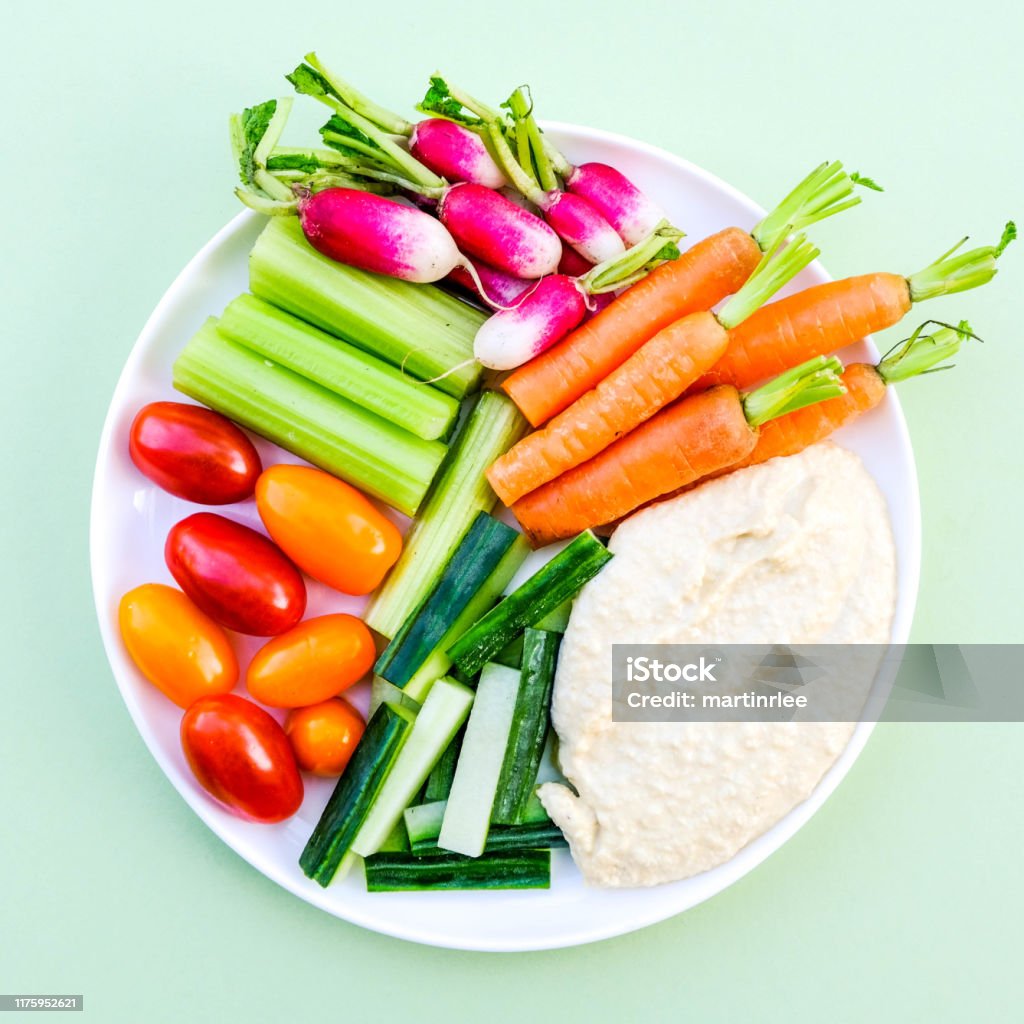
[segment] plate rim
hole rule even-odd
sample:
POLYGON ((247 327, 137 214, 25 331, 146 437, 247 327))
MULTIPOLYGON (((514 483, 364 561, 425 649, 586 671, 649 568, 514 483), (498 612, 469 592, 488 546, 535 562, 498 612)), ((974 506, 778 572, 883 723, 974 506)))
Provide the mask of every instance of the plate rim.
MULTIPOLYGON (((476 942, 450 940, 373 918, 356 907, 336 907, 315 899, 320 892, 303 885, 276 862, 221 829, 223 811, 197 789, 183 789, 175 782, 176 771, 162 751, 131 688, 125 681, 133 669, 110 621, 99 586, 104 464, 108 452, 112 451, 119 398, 142 361, 146 349, 180 301, 179 294, 226 243, 260 217, 252 210, 242 210, 223 226, 185 264, 162 295, 134 341, 112 391, 99 438, 91 488, 89 533, 90 571, 93 600, 107 661, 136 730, 169 783, 208 828, 228 847, 272 881, 322 911, 381 934, 439 948, 494 952, 530 951, 577 946, 626 934, 684 913, 735 884, 788 842, 825 803, 858 759, 874 729, 874 722, 859 722, 842 753, 820 779, 810 794, 774 825, 715 870, 720 872, 720 885, 666 911, 659 907, 649 914, 632 914, 626 922, 614 915, 599 925, 559 932, 553 939, 529 942, 482 937, 476 942)), ((899 552, 897 605, 893 623, 893 641, 907 642, 919 594, 922 541, 919 481, 910 433, 896 392, 888 388, 884 401, 891 404, 898 436, 892 440, 905 453, 908 472, 905 491, 911 501, 905 513, 912 527, 907 549, 899 552)), ((765 212, 741 191, 705 169, 656 145, 607 130, 557 121, 543 121, 544 129, 585 146, 589 143, 604 143, 672 164, 724 194, 756 216, 765 212)), ((813 265, 828 281, 833 278, 817 260, 813 265)), ((878 351, 872 338, 865 339, 868 349, 877 357, 878 351)))

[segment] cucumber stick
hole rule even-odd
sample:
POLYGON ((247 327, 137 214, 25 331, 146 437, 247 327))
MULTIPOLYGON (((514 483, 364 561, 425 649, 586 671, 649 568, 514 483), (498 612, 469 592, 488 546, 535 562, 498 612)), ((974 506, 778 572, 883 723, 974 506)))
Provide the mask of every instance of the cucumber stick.
POLYGON ((473 360, 473 338, 487 315, 432 285, 415 284, 345 266, 318 253, 306 240, 296 217, 272 217, 256 242, 249 259, 250 291, 264 300, 379 357, 424 381, 437 378, 437 388, 460 399, 478 386, 483 368, 473 360))
POLYGON ((341 777, 300 857, 300 867, 307 876, 326 888, 345 860, 346 867, 352 860, 351 845, 409 736, 415 716, 409 709, 385 703, 372 717, 344 773, 341 777))
POLYGON ((484 851, 491 815, 514 713, 520 680, 519 672, 501 665, 486 664, 481 674, 472 711, 467 724, 461 750, 437 844, 444 849, 471 857, 477 857, 484 851))
POLYGON ((416 513, 446 454, 445 446, 438 441, 426 441, 220 334, 212 317, 186 345, 172 367, 174 388, 410 516, 416 513))
POLYGON ((403 688, 429 655, 444 637, 452 623, 462 612, 520 535, 513 528, 480 511, 443 570, 434 588, 406 620, 374 665, 374 673, 403 688))
POLYGON ((493 607, 518 566, 529 551, 528 543, 523 535, 517 535, 515 541, 491 575, 470 599, 463 610, 453 621, 440 641, 401 690, 404 695, 416 701, 422 701, 435 680, 448 672, 453 663, 445 650, 474 623, 493 607))
POLYGON ((550 850, 542 849, 490 853, 475 859, 453 854, 445 854, 423 857, 405 853, 381 853, 367 859, 365 866, 367 889, 371 892, 396 891, 538 889, 550 887, 550 850))
POLYGON ((233 299, 218 319, 218 329, 223 335, 426 440, 444 438, 460 413, 457 399, 407 376, 398 368, 338 338, 324 332, 254 296, 246 294, 233 299))
POLYGON ((468 677, 473 676, 527 627, 536 625, 566 601, 575 596, 585 583, 595 576, 612 556, 591 531, 585 531, 464 633, 447 651, 453 663, 468 677))
POLYGON ((461 730, 453 738, 428 777, 423 796, 424 802, 441 801, 446 800, 449 794, 462 743, 463 734, 461 730))
POLYGON ((365 857, 377 852, 395 827, 402 819, 403 811, 415 798, 430 772, 468 716, 474 700, 473 690, 451 679, 443 678, 435 683, 415 719, 411 732, 351 845, 353 852, 365 857))
POLYGON ((530 797, 534 793, 539 765, 549 729, 551 696, 560 639, 557 633, 527 628, 524 635, 521 677, 514 716, 500 776, 491 822, 512 826, 521 821, 530 797))
MULTIPOLYGON (((447 806, 447 800, 437 800, 408 807, 404 813, 404 819, 407 837, 412 846, 436 845, 447 806)), ((551 821, 538 797, 534 796, 529 801, 522 825, 550 824, 551 821)))
POLYGON ((453 552, 479 512, 494 509, 497 499, 484 474, 492 462, 507 450, 526 433, 529 426, 510 399, 497 392, 489 391, 480 395, 458 432, 421 512, 405 538, 403 553, 367 610, 365 621, 371 628, 389 638, 394 636, 425 595, 431 591, 453 552))

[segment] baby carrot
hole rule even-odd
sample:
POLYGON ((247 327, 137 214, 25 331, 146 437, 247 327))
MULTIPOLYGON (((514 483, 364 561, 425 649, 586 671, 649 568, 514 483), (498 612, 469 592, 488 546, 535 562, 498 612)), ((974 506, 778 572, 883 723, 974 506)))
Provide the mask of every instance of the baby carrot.
POLYGON ((733 333, 725 356, 693 386, 698 389, 725 382, 742 389, 816 355, 833 353, 871 333, 897 323, 916 302, 977 287, 989 281, 996 273, 996 260, 1016 235, 1015 225, 1009 221, 998 244, 957 254, 963 241, 926 268, 906 278, 894 274, 876 273, 819 285, 764 306, 733 333))
POLYGON ((502 386, 533 426, 538 426, 565 409, 627 359, 648 339, 681 317, 710 308, 739 289, 757 267, 762 255, 791 233, 859 203, 859 197, 850 195, 856 184, 878 188, 870 179, 846 174, 839 162, 821 164, 749 233, 739 228, 728 228, 698 243, 677 259, 662 266, 630 288, 602 312, 508 377, 502 386))
POLYGON ((765 424, 752 451, 728 472, 781 456, 795 454, 820 441, 865 412, 878 405, 890 384, 948 367, 939 365, 956 354, 964 338, 975 337, 967 321, 963 321, 955 328, 937 321, 925 321, 910 337, 899 343, 877 364, 853 363, 847 366, 841 377, 846 394, 788 413, 765 424), (923 333, 930 323, 940 328, 929 334, 923 333))
POLYGON ((534 491, 511 506, 530 541, 537 547, 619 518, 651 500, 746 458, 756 445, 758 427, 772 418, 843 393, 837 372, 841 367, 837 360, 818 358, 788 372, 746 396, 729 386, 720 386, 678 401, 592 459, 534 491))
POLYGON ((819 255, 801 234, 782 250, 780 238, 747 281, 719 313, 697 312, 681 319, 658 332, 623 363, 540 430, 528 436, 495 461, 486 473, 491 486, 506 505, 593 457, 680 396, 699 377, 719 359, 729 345, 729 332, 819 255))

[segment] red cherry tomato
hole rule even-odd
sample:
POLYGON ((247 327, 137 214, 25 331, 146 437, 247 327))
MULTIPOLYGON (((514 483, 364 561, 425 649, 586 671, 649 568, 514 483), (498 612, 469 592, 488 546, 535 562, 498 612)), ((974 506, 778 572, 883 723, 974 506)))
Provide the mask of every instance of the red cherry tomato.
POLYGON ((170 571, 182 589, 201 610, 223 626, 249 635, 270 636, 284 632, 300 621, 306 606, 306 588, 299 571, 272 542, 252 529, 214 513, 197 513, 177 523, 169 532, 165 546, 165 559, 170 571))
POLYGON ((319 776, 337 776, 343 772, 365 730, 365 722, 356 710, 343 698, 333 698, 314 705, 296 709, 290 712, 285 724, 285 731, 292 745, 300 768, 319 776))
POLYGON ((295 708, 322 702, 352 686, 370 671, 376 659, 375 643, 369 629, 356 617, 345 614, 332 614, 307 619, 285 633, 270 640, 253 656, 246 674, 246 684, 250 694, 260 703, 274 707, 295 708))
POLYGON ((252 821, 267 823, 279 822, 293 815, 302 803, 304 789, 292 748, 283 729, 268 713, 253 703, 233 694, 200 698, 189 707, 182 718, 180 734, 184 754, 197 780, 212 796, 237 815, 252 821))
POLYGON ((199 504, 220 505, 241 501, 252 495, 262 467, 258 453, 248 437, 232 422, 214 411, 198 406, 166 401, 148 404, 138 412, 130 428, 129 451, 132 461, 143 474, 173 495, 199 504))

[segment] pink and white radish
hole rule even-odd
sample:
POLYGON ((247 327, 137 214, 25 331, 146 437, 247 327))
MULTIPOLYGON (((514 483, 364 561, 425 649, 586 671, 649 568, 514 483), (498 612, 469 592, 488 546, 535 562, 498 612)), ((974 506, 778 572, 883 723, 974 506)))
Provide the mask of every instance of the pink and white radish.
POLYGON ((457 123, 439 118, 429 118, 411 126, 408 136, 411 153, 430 170, 451 182, 468 182, 494 189, 501 189, 510 183, 490 153, 480 135, 457 123))
POLYGON ((448 119, 433 117, 414 123, 379 105, 335 73, 327 69, 313 52, 305 56, 305 63, 288 76, 298 91, 310 94, 336 109, 335 100, 371 125, 390 135, 407 138, 412 156, 436 175, 450 182, 468 181, 496 189, 508 185, 507 179, 491 155, 479 133, 448 119))
POLYGON ((390 113, 381 109, 328 71, 311 55, 288 78, 299 92, 316 97, 336 112, 320 132, 325 142, 345 154, 347 171, 364 177, 388 182, 415 194, 437 201, 437 215, 463 251, 507 273, 532 280, 555 271, 562 251, 557 234, 540 218, 486 186, 472 182, 449 183, 397 144, 380 123, 386 123, 391 131, 400 127, 390 113), (366 115, 351 107, 345 97, 359 103, 366 115))
POLYGON ((474 356, 483 366, 496 370, 510 370, 529 360, 555 343, 580 324, 588 308, 580 279, 554 274, 541 279, 515 307, 497 312, 479 327, 474 340, 474 356))
POLYGON ((475 279, 464 266, 455 267, 446 279, 467 291, 494 310, 508 309, 516 305, 523 295, 535 286, 536 282, 513 276, 497 270, 481 262, 469 260, 476 272, 475 279))
POLYGON ((656 225, 666 219, 665 212, 623 174, 613 167, 602 163, 590 162, 575 166, 566 161, 559 169, 568 190, 574 195, 580 197, 600 212, 627 245, 635 244, 653 230, 656 225))
POLYGON ((473 279, 477 271, 462 254, 448 230, 430 214, 391 199, 349 188, 329 188, 299 197, 297 209, 303 231, 313 248, 336 261, 365 270, 417 283, 431 283, 441 280, 460 267, 473 279))
POLYGON ((584 198, 561 190, 543 147, 539 130, 531 115, 525 90, 522 86, 512 94, 507 104, 514 117, 517 153, 513 154, 505 135, 505 126, 498 118, 487 122, 488 138, 500 166, 515 188, 541 211, 546 221, 562 239, 590 263, 595 264, 613 259, 624 251, 625 247, 618 233, 599 211, 584 198))
POLYGON ((681 236, 680 232, 661 224, 658 229, 637 245, 618 257, 594 267, 582 277, 554 274, 542 279, 511 308, 499 310, 480 326, 474 340, 474 356, 482 365, 495 370, 509 370, 521 365, 559 341, 582 322, 592 308, 609 301, 613 291, 635 282, 660 263, 680 255, 675 243, 681 236))
MULTIPOLYGON (((627 246, 635 244, 652 231, 656 225, 666 218, 665 212, 620 171, 603 163, 591 162, 575 166, 544 136, 540 135, 541 144, 533 152, 542 149, 546 160, 563 180, 569 192, 590 204, 616 232, 627 246)), ((460 107, 487 121, 495 120, 492 111, 473 97, 453 87, 443 78, 435 76, 420 109, 440 112, 449 117, 456 117, 460 107)), ((532 103, 525 88, 516 91, 524 100, 532 121, 532 103)), ((508 104, 518 122, 514 93, 508 104)))
POLYGON ((498 192, 470 183, 451 185, 445 190, 438 204, 438 216, 463 251, 506 273, 525 279, 536 279, 552 273, 556 270, 562 254, 561 242, 555 232, 540 218, 512 202, 498 192))

